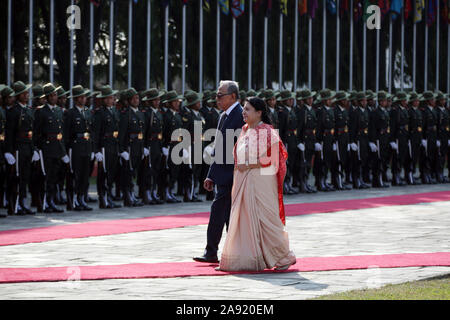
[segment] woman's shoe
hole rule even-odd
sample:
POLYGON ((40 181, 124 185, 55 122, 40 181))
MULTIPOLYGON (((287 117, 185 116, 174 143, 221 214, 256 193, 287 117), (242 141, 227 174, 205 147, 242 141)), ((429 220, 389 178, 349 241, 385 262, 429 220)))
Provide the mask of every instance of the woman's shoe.
POLYGON ((282 271, 286 270, 291 266, 296 264, 296 260, 295 260, 290 263, 282 266, 276 267, 273 269, 277 271, 282 271))

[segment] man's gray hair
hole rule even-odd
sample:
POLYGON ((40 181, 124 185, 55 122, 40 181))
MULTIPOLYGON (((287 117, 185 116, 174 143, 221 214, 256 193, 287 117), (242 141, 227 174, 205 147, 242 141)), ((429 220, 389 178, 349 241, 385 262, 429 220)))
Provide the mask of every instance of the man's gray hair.
POLYGON ((226 89, 228 94, 233 94, 233 92, 236 96, 236 99, 239 99, 239 85, 237 82, 230 80, 221 80, 219 83, 219 87, 225 86, 226 89))

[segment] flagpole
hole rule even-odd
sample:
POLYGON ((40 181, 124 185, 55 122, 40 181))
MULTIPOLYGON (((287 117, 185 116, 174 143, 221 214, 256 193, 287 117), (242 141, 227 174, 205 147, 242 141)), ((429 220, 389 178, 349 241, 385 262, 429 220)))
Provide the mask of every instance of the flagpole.
POLYGON ((312 18, 313 17, 309 16, 308 39, 308 87, 311 91, 312 85, 312 18))
POLYGON ((293 86, 293 90, 291 91, 295 91, 297 88, 297 78, 298 58, 298 0, 296 0, 295 3, 295 16, 294 35, 294 73, 293 86))
POLYGON ((268 18, 266 15, 264 18, 264 57, 263 76, 263 87, 264 89, 267 88, 267 55, 268 29, 268 18))
MULTIPOLYGON (((450 91, 450 24, 448 24, 447 27, 447 31, 448 35, 447 40, 447 93, 449 93, 450 91)), ((450 97, 448 97, 447 101, 449 101, 450 99, 450 97)))
POLYGON ((151 0, 147 0, 147 35, 146 42, 147 40, 146 47, 146 51, 147 49, 146 56, 146 89, 150 87, 150 78, 151 48, 151 0))
POLYGON ((427 74, 428 70, 427 66, 428 60, 428 25, 426 21, 425 22, 425 42, 424 49, 425 47, 424 62, 424 91, 427 91, 427 74))
MULTIPOLYGON (((94 6, 92 2, 90 2, 90 36, 89 47, 90 57, 89 72, 89 76, 90 82, 89 80, 90 88, 91 93, 93 90, 93 86, 94 82, 93 77, 93 57, 94 37, 94 30, 93 32, 94 26, 93 28, 94 22, 94 6)), ((52 79, 51 82, 53 82, 52 79)))
POLYGON ((185 73, 186 69, 185 65, 186 65, 185 59, 186 55, 186 5, 184 2, 182 5, 182 80, 181 78, 182 86, 182 94, 184 94, 185 88, 185 80, 186 82, 185 73))
POLYGON ((50 47, 49 60, 50 58, 49 67, 49 79, 52 84, 54 81, 54 68, 53 64, 54 58, 54 0, 50 0, 50 47))
POLYGON ((375 89, 377 93, 379 90, 379 64, 380 46, 380 29, 377 29, 376 32, 376 87, 375 89))
POLYGON ((326 5, 324 0, 323 5, 323 21, 322 40, 322 88, 325 89, 326 85, 326 5))
POLYGON ((366 69, 367 51, 367 34, 366 29, 367 31, 366 25, 366 21, 363 21, 363 66, 362 85, 362 90, 365 91, 366 89, 366 69))
POLYGON ((110 38, 110 42, 109 63, 109 83, 112 89, 113 87, 113 68, 114 48, 114 28, 113 30, 114 24, 114 1, 110 1, 110 26, 109 24, 110 30, 109 34, 110 38))
POLYGON ((283 43, 283 13, 280 12, 279 34, 279 88, 281 91, 282 87, 282 70, 283 68, 282 63, 283 43))
POLYGON ((436 85, 435 89, 436 91, 439 90, 439 53, 440 43, 439 39, 440 35, 440 1, 437 1, 437 9, 436 18, 437 16, 436 25, 436 85))
POLYGON ((203 80, 203 5, 202 1, 199 1, 199 11, 200 9, 199 16, 199 66, 199 79, 198 92, 202 94, 203 80))
POLYGON ((252 89, 252 32, 253 22, 252 5, 252 1, 249 1, 249 39, 248 58, 248 89, 252 89))
POLYGON ((7 41, 7 85, 10 86, 11 84, 11 36, 12 30, 11 26, 12 26, 11 22, 12 16, 12 8, 11 10, 12 5, 11 0, 8 0, 8 12, 7 41))
POLYGON ((389 93, 393 92, 392 91, 392 70, 393 72, 392 63, 392 20, 392 16, 393 15, 389 14, 389 56, 388 65, 389 69, 388 73, 389 77, 388 83, 389 93))
POLYGON ((351 0, 350 5, 350 41, 349 66, 349 90, 352 90, 353 82, 353 0, 351 0))
POLYGON ((29 5, 29 83, 31 84, 33 80, 33 9, 34 1, 30 0, 29 5))
POLYGON ((416 89, 416 44, 417 28, 417 24, 414 20, 413 25, 413 64, 412 68, 413 76, 413 91, 417 90, 416 89))
POLYGON ((404 14, 405 6, 403 6, 401 13, 401 80, 400 82, 401 90, 404 90, 404 26, 405 18, 404 14))
POLYGON ((340 5, 339 0, 337 0, 336 3, 336 13, 337 17, 336 22, 336 91, 340 90, 339 89, 339 70, 340 64, 339 66, 340 58, 340 24, 339 5, 340 5))
POLYGON ((236 58, 236 18, 232 17, 232 79, 234 82, 235 78, 236 58))
POLYGON ((134 0, 129 0, 129 10, 128 14, 129 16, 128 35, 128 87, 132 87, 132 18, 133 14, 132 13, 133 9, 132 2, 134 0))
POLYGON ((217 22, 216 29, 216 87, 218 87, 220 79, 220 6, 218 1, 217 3, 217 15, 216 24, 217 22))
MULTIPOLYGON (((70 30, 70 85, 69 87, 71 92, 73 87, 74 81, 74 26, 72 26, 72 27, 70 30)), ((73 98, 71 98, 70 101, 70 107, 73 107, 73 98)), ((74 4, 74 0, 71 0, 71 6, 75 5, 74 4)))
POLYGON ((169 4, 167 4, 165 8, 165 32, 164 51, 164 78, 165 90, 168 90, 168 28, 169 8, 169 4))

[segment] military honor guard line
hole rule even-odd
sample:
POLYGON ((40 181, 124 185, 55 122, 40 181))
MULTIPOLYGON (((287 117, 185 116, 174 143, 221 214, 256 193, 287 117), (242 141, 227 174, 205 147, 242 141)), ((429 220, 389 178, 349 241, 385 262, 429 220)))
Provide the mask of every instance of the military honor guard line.
MULTIPOLYGON (((184 128, 191 134, 192 141, 184 141, 194 150, 194 127, 201 126, 201 132, 217 128, 221 112, 216 103, 216 91, 206 90, 200 94, 189 89, 184 94, 152 88, 139 92, 133 88, 117 91, 106 85, 92 92, 78 84, 68 91, 51 83, 33 86, 17 80, 11 87, 0 84, 0 216, 17 215, 32 215, 38 213, 60 213, 64 211, 92 211, 94 201, 102 209, 186 202, 202 202, 202 193, 206 200, 214 200, 214 191, 204 190, 203 183, 210 165, 194 161, 178 164, 169 156, 182 138, 173 140, 173 133, 184 128), (98 199, 91 199, 88 193, 94 175, 98 199), (69 107, 69 99, 73 100, 73 107, 69 107)), ((252 89, 238 92, 241 105, 248 97, 257 96, 265 101, 270 119, 288 152, 287 171, 282 191, 286 195, 295 194, 422 184, 449 183, 449 178, 443 171, 448 164, 450 148, 450 117, 447 93, 426 91, 422 93, 400 91, 393 95, 383 91, 334 91, 326 89, 317 92, 306 89, 295 92, 289 90, 252 89)), ((211 154, 211 141, 201 140, 202 154, 211 154)), ((180 152, 180 157, 194 157, 193 153, 180 152)))

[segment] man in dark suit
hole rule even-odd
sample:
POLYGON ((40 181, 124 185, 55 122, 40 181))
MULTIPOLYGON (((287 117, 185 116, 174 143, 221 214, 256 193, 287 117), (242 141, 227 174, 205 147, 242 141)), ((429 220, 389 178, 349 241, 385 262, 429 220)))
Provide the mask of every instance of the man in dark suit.
POLYGON ((216 94, 217 104, 223 112, 220 116, 215 140, 214 155, 214 160, 210 167, 207 177, 204 182, 204 188, 211 192, 215 187, 215 197, 211 207, 211 211, 207 234, 207 245, 203 256, 199 257, 194 257, 194 261, 211 263, 218 262, 217 252, 224 225, 228 227, 231 208, 231 193, 233 182, 234 160, 230 153, 239 135, 241 129, 244 124, 242 113, 242 107, 239 102, 239 88, 237 83, 233 81, 221 81, 216 94), (227 141, 226 130, 233 130, 234 134, 234 141, 227 141), (227 144, 231 145, 227 149, 227 144))

